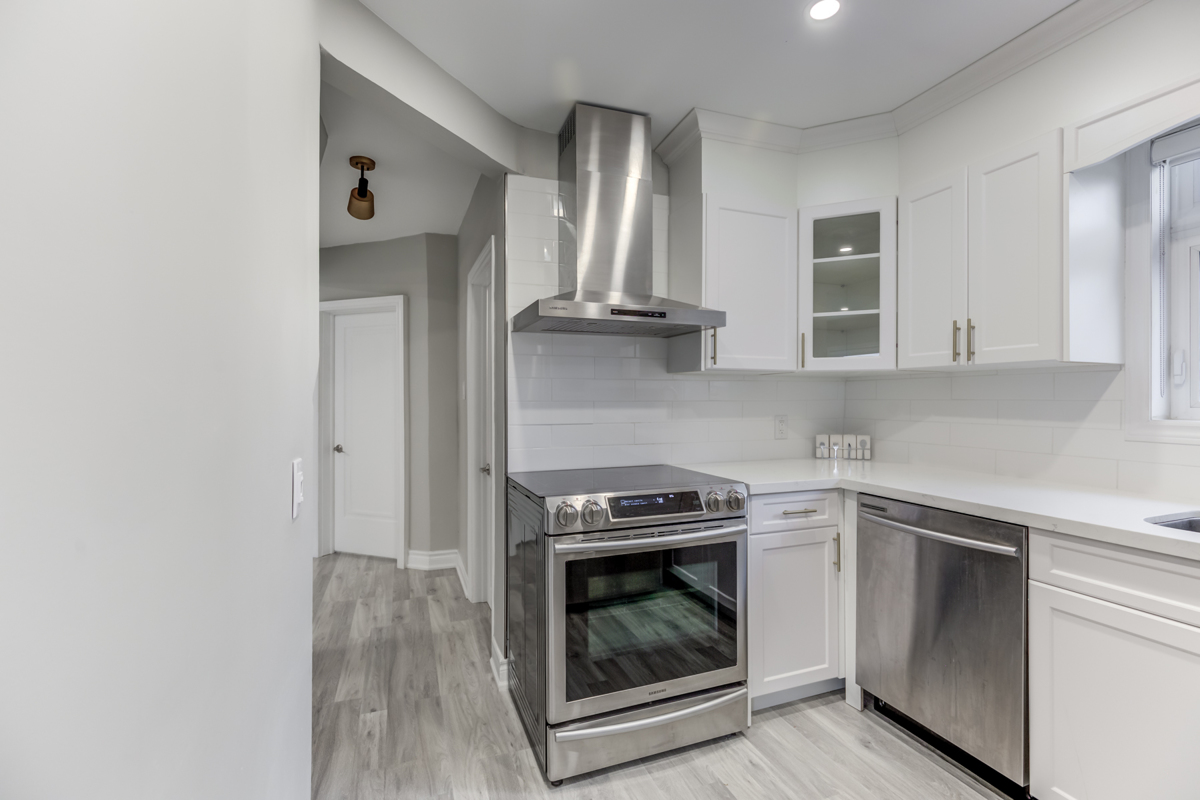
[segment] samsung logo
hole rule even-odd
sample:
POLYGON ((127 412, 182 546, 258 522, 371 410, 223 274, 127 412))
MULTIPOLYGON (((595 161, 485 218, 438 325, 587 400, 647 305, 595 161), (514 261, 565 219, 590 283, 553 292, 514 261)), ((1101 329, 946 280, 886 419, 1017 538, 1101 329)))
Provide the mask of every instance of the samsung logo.
POLYGON ((551 310, 568 310, 567 307, 549 306, 551 307, 547 307, 551 310))
POLYGON ((664 693, 668 690, 665 688, 663 689, 651 691, 647 694, 652 695, 663 693, 664 693))

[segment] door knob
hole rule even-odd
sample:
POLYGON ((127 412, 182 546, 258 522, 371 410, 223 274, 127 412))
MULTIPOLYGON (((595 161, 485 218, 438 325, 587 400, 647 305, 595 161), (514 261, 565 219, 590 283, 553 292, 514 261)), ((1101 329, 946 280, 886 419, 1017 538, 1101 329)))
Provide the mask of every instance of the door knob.
POLYGON ((490 464, 486 464, 482 467, 480 467, 480 472, 487 475, 491 476, 491 471, 490 464))
POLYGON ((345 450, 341 444, 337 444, 333 449, 335 453, 340 453, 344 454, 345 450))

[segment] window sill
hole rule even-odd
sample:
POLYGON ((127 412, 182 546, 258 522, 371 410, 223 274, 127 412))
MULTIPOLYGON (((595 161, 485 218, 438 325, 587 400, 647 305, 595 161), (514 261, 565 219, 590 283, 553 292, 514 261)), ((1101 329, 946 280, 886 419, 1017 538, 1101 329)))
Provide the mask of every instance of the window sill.
POLYGON ((1160 443, 1200 445, 1200 420, 1158 419, 1144 419, 1136 421, 1127 420, 1125 436, 1126 440, 1160 443))

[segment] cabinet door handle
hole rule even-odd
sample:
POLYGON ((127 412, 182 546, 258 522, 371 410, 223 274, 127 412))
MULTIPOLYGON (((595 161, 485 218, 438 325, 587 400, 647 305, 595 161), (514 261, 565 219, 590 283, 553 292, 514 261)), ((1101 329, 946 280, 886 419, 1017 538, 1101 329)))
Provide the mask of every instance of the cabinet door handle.
POLYGON ((840 532, 839 530, 834 539, 835 547, 835 557, 834 564, 836 572, 840 573, 842 569, 841 563, 840 532))
POLYGON ((800 341, 801 368, 805 368, 805 358, 806 354, 805 347, 805 333, 802 331, 800 341))
POLYGON ((711 359, 714 366, 717 364, 717 329, 715 326, 712 330, 712 352, 711 359))
POLYGON ((973 362, 975 358, 975 335, 974 337, 975 327, 969 317, 967 323, 967 349, 968 347, 967 358, 967 362, 973 362))
POLYGON ((817 509, 803 509, 799 510, 785 510, 781 513, 784 515, 795 515, 815 513, 817 512, 817 509))
POLYGON ((957 363, 960 357, 959 344, 959 339, 960 327, 957 320, 952 320, 952 362, 957 363))

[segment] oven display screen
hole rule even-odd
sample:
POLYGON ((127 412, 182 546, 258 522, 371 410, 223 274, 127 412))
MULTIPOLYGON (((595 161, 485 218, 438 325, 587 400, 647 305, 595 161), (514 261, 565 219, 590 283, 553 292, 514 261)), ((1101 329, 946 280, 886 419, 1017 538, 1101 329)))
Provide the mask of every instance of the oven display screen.
POLYGON ((669 492, 634 496, 610 497, 608 501, 611 517, 615 519, 624 519, 698 512, 703 511, 699 493, 695 490, 685 492, 669 492))

